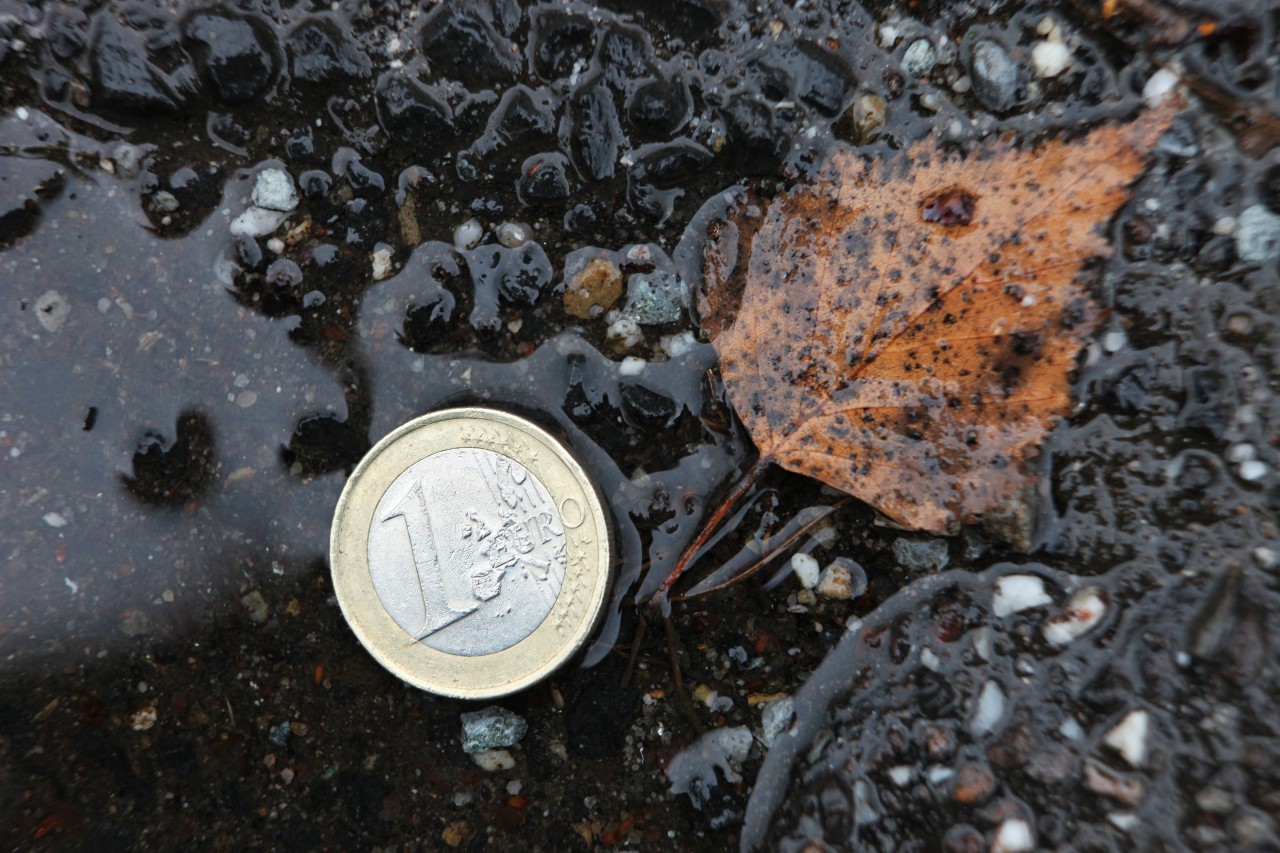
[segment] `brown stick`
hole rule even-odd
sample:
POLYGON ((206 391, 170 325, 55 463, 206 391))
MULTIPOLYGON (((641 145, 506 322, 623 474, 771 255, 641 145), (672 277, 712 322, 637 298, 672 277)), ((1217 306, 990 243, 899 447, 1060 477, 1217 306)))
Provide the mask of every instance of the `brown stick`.
POLYGON ((676 564, 651 599, 650 606, 655 609, 666 605, 670 590, 688 568, 699 551, 714 534, 727 517, 748 493, 771 463, 771 458, 762 456, 752 466, 702 525, 699 534, 683 552, 676 564))
POLYGON ((621 681, 621 687, 626 688, 630 683, 644 638, 647 631, 648 621, 644 612, 639 612, 638 621, 625 671, 621 681))
POLYGON ((678 656, 678 642, 672 620, 669 616, 664 618, 664 625, 672 670, 673 686, 677 703, 693 725, 696 732, 700 735, 704 733, 705 729, 683 687, 682 672, 678 656))
POLYGON ((772 545, 772 538, 764 540, 764 545, 767 549, 748 567, 724 582, 711 587, 699 588, 705 581, 694 587, 695 591, 674 597, 676 601, 684 601, 726 589, 744 581, 766 566, 781 554, 785 553, 789 548, 819 524, 828 519, 831 514, 850 503, 854 498, 845 496, 827 509, 786 536, 782 542, 776 545, 772 545))

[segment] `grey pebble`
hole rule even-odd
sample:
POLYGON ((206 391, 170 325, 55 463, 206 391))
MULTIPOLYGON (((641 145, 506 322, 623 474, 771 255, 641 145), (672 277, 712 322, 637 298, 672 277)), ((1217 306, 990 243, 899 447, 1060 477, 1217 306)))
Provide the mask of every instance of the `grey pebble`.
POLYGON ((252 196, 253 205, 270 210, 289 212, 298 206, 298 195, 292 178, 287 171, 277 168, 267 168, 258 173, 252 196))
POLYGON ((57 332, 64 324, 71 310, 70 303, 56 291, 48 290, 37 299, 34 306, 37 319, 42 327, 48 332, 57 332))
POLYGON ((990 109, 1004 112, 1016 103, 1019 73, 1018 67, 1003 47, 994 41, 983 39, 974 44, 971 59, 971 71, 973 79, 973 90, 980 101, 990 109))
POLYGON ((918 540, 899 538, 892 545, 894 556, 900 565, 911 571, 942 571, 949 563, 949 550, 946 542, 940 539, 918 540))
POLYGON ((115 165, 117 177, 127 180, 132 180, 140 174, 144 151, 140 147, 127 143, 121 142, 112 148, 110 156, 115 165))
POLYGON ((264 623, 267 619, 269 612, 268 604, 260 591, 254 590, 241 597, 241 603, 246 611, 251 622, 258 624, 264 623))
POLYGON ((475 712, 467 712, 460 715, 462 726, 462 748, 468 755, 513 746, 524 737, 528 729, 527 723, 522 717, 500 706, 490 706, 475 712))
POLYGON ((270 743, 278 747, 282 747, 286 746, 291 732, 291 726, 290 721, 286 720, 278 725, 268 729, 268 738, 270 743))
POLYGON ((176 197, 170 192, 163 190, 159 190, 152 195, 148 205, 153 211, 167 213, 171 213, 177 211, 180 205, 176 197))
POLYGON ((637 273, 629 278, 627 298, 622 314, 640 325, 660 325, 678 321, 684 316, 687 299, 687 289, 685 284, 677 275, 662 271, 650 273, 637 273))
POLYGON ((771 747, 778 737, 788 730, 794 718, 794 702, 792 697, 787 696, 768 703, 762 711, 762 725, 761 740, 766 748, 771 747))
POLYGON ((1240 258, 1248 263, 1263 263, 1280 256, 1280 216, 1273 213, 1261 204, 1256 204, 1243 211, 1238 219, 1235 237, 1240 258))
POLYGON ((920 77, 930 74, 937 61, 937 53, 931 42, 925 38, 921 38, 912 42, 905 51, 902 58, 902 69, 909 77, 920 77))

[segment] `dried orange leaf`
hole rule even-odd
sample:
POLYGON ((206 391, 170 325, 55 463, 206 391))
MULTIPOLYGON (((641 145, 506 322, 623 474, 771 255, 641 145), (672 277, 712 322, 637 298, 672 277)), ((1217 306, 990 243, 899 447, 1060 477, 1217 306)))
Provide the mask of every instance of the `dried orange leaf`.
POLYGON ((938 532, 999 512, 1031 481, 1024 463, 1056 420, 1070 409, 1069 372, 1100 315, 1080 277, 1084 261, 1108 252, 1106 225, 1124 201, 1158 135, 1173 117, 1169 105, 1126 125, 1104 126, 1073 142, 1053 141, 1025 151, 1004 142, 986 145, 963 160, 926 141, 888 164, 869 164, 845 147, 830 154, 817 179, 782 195, 764 208, 745 206, 710 235, 699 307, 703 330, 714 341, 728 395, 765 461, 811 476, 861 499, 903 526, 938 532))

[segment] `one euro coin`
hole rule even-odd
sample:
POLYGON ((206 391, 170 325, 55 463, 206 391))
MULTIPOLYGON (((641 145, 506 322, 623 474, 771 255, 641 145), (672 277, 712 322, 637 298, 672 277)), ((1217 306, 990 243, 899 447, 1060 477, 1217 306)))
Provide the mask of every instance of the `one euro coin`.
POLYGON ((340 496, 331 530, 330 559, 337 600, 356 637, 383 666, 408 683, 437 694, 468 699, 487 699, 516 692, 542 679, 571 658, 591 634, 603 610, 610 584, 611 542, 607 513, 592 480, 562 442, 530 420, 494 408, 470 407, 436 411, 406 423, 378 442, 356 468, 340 496))

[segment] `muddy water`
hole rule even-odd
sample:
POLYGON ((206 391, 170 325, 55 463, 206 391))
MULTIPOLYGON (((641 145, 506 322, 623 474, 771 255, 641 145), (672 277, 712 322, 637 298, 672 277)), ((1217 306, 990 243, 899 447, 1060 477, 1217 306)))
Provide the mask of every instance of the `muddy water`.
MULTIPOLYGON (((442 846, 676 848, 731 845, 978 849, 1027 837, 1047 847, 1261 849, 1276 841, 1276 419, 1280 340, 1280 163, 1275 152, 1274 16, 1230 18, 1122 17, 1104 24, 1067 4, 749 7, 736 3, 515 4, 83 4, 36 9, 0 2, 0 467, 0 831, 12 849, 166 848, 198 841, 218 847, 438 849, 442 846), (796 545, 824 565, 839 556, 862 565, 870 586, 851 602, 801 591, 783 559, 736 588, 674 605, 670 638, 657 623, 644 634, 633 679, 620 688, 637 619, 633 600, 656 589, 722 486, 753 453, 728 412, 682 287, 698 285, 703 207, 743 183, 765 196, 799 180, 834 142, 881 159, 933 131, 963 147, 1006 130, 1030 139, 1131 115, 1159 63, 1181 60, 1200 93, 1157 147, 1091 278, 1111 313, 1075 384, 1080 408, 1041 454, 1038 549, 1019 556, 977 531, 937 541, 878 525, 868 508, 846 505, 796 545), (608 496, 622 546, 615 595, 602 633, 575 666, 503 704, 530 723, 509 771, 482 771, 459 746, 461 705, 404 687, 363 652, 345 627, 330 591, 325 555, 330 513, 348 472, 372 442, 406 419, 443 404, 487 400, 528 413, 568 439, 608 496), (564 291, 587 258, 605 258, 626 286, 674 280, 676 298, 658 306, 622 295, 593 311, 569 311, 564 291), (254 194, 272 169, 287 173, 297 203, 254 194)), ((775 473, 702 570, 831 496, 804 479, 775 473)))

